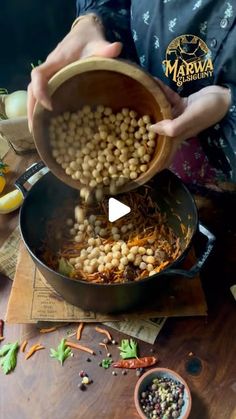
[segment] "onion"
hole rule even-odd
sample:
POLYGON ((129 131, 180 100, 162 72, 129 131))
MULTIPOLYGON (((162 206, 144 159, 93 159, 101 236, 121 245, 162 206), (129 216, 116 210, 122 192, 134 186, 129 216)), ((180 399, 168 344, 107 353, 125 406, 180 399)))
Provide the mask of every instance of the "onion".
POLYGON ((7 96, 5 100, 5 112, 7 117, 10 118, 14 118, 23 116, 27 116, 27 91, 23 90, 19 90, 12 93, 7 96))

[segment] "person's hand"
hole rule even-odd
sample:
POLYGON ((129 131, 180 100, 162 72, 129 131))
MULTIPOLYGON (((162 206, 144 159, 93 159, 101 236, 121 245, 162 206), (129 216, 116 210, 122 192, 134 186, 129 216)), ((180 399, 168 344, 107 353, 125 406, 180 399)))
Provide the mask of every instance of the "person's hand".
POLYGON ((28 87, 28 96, 27 107, 29 128, 31 132, 33 110, 37 100, 48 110, 52 110, 52 104, 47 89, 47 84, 50 78, 58 71, 65 66, 79 59, 94 55, 109 58, 116 58, 120 53, 122 48, 122 44, 118 42, 112 43, 112 44, 105 40, 101 26, 95 22, 91 15, 88 15, 77 23, 74 27, 66 36, 49 55, 44 63, 33 69, 31 75, 31 82, 28 87))
POLYGON ((155 132, 161 135, 165 135, 173 138, 178 144, 187 139, 194 137, 204 130, 217 123, 225 116, 229 109, 231 101, 231 95, 229 89, 219 86, 212 86, 206 87, 188 97, 181 97, 158 79, 158 83, 164 92, 172 107, 172 120, 169 119, 163 120, 151 126, 150 129, 155 132))

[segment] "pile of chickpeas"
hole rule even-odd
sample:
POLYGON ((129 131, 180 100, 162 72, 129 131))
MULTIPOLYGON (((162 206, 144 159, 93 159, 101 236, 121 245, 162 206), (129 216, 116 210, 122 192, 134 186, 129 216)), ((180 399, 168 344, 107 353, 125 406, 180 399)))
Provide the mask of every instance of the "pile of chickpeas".
POLYGON ((81 208, 75 207, 75 220, 71 219, 67 219, 67 225, 70 230, 70 234, 74 241, 78 243, 86 243, 85 248, 81 249, 79 256, 69 259, 69 262, 73 265, 76 270, 80 270, 90 274, 97 272, 111 271, 114 267, 116 271, 124 271, 128 264, 140 269, 142 271, 147 270, 150 276, 156 273, 154 269, 154 265, 156 261, 154 243, 156 239, 150 238, 147 246, 128 246, 126 238, 135 227, 132 222, 124 223, 122 226, 118 227, 113 224, 107 224, 106 221, 102 221, 99 216, 91 215, 82 221, 81 216, 81 208), (108 237, 113 240, 109 243, 105 243, 108 237))
MULTIPOLYGON (((92 192, 97 201, 101 201, 104 197, 104 187, 113 195, 127 182, 134 181, 142 174, 146 172, 153 157, 156 146, 156 134, 149 129, 151 125, 151 119, 149 115, 140 116, 133 110, 124 107, 116 114, 110 107, 98 106, 94 109, 87 105, 76 112, 66 112, 51 119, 49 128, 50 142, 52 150, 52 155, 68 176, 80 183, 80 196, 83 201, 88 202, 92 192)), ((92 215, 86 216, 86 212, 84 207, 77 205, 74 210, 75 214, 75 219, 67 219, 67 225, 72 241, 84 246, 76 256, 69 259, 75 270, 88 274, 119 271, 124 272, 126 268, 132 266, 135 270, 146 271, 150 276, 156 273, 156 249, 154 245, 155 239, 150 239, 145 246, 128 246, 128 238, 135 227, 132 222, 132 217, 126 218, 126 224, 107 223, 106 217, 92 215)))
POLYGON ((135 111, 124 107, 120 112, 114 113, 110 107, 105 107, 99 104, 94 111, 90 106, 85 106, 80 110, 76 112, 65 112, 61 115, 52 118, 50 122, 49 132, 52 151, 52 155, 60 166, 65 170, 66 174, 83 185, 80 191, 81 198, 86 200, 91 190, 95 191, 97 200, 103 199, 103 191, 104 187, 110 187, 110 194, 115 194, 117 189, 126 183, 134 180, 147 171, 156 146, 156 134, 149 130, 151 123, 150 115, 139 117, 135 111))

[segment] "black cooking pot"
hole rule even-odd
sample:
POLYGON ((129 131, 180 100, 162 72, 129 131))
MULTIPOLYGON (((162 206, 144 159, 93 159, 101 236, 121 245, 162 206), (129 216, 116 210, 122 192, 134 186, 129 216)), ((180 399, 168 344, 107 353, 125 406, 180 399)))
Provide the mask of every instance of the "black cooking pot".
MULTIPOLYGON (((44 264, 40 256, 40 249, 43 241, 45 241, 48 222, 57 216, 59 210, 63 211, 71 202, 78 201, 78 193, 79 192, 59 181, 50 171, 41 178, 27 191, 23 184, 45 165, 41 162, 28 169, 17 181, 16 185, 23 193, 25 197, 20 213, 20 229, 23 240, 32 258, 38 269, 51 286, 67 301, 86 310, 108 313, 122 312, 157 301, 159 291, 158 286, 169 278, 179 275, 192 279, 200 270, 211 251, 215 238, 204 226, 198 223, 198 215, 194 200, 189 191, 177 177, 168 170, 164 170, 153 178, 151 185, 154 189, 153 198, 158 204, 160 211, 166 213, 168 223, 180 240, 182 252, 178 259, 159 273, 136 282, 130 282, 119 284, 95 284, 69 278, 53 270, 44 264), (189 251, 195 238, 200 235, 206 238, 204 248, 194 265, 189 270, 185 270, 181 266, 189 251)), ((55 242, 57 233, 55 231, 55 242)))

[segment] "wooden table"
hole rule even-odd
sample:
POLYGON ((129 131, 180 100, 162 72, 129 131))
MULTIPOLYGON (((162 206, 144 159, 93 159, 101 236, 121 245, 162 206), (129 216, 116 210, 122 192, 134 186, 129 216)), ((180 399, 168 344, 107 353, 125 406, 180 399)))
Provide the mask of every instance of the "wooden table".
MULTIPOLYGON (((208 318, 184 318, 168 319, 153 347, 160 359, 159 366, 168 367, 177 371, 185 378, 191 389, 193 400, 191 419, 231 419, 236 418, 235 402, 236 398, 236 378, 235 345, 236 341, 235 302, 228 288, 235 282, 236 253, 235 203, 228 199, 208 204, 200 209, 200 217, 217 236, 217 244, 202 274, 203 283, 209 308, 208 318), (189 360, 192 364, 188 365, 189 360)), ((15 342, 27 338, 32 343, 42 340, 48 350, 42 351, 26 362, 23 357, 19 352, 17 366, 14 372, 6 376, 0 373, 0 419, 99 419, 127 419, 138 418, 134 405, 133 398, 134 387, 137 380, 135 371, 131 371, 124 377, 119 370, 118 376, 113 376, 110 369, 104 371, 98 364, 102 357, 98 350, 99 335, 94 331, 94 326, 86 326, 81 342, 97 350, 97 357, 91 357, 93 362, 87 362, 88 355, 76 350, 74 357, 66 361, 62 368, 58 362, 49 358, 49 348, 58 346, 59 341, 65 334, 65 328, 58 329, 55 333, 40 336, 36 326, 22 325, 5 325, 6 341, 15 342), (94 381, 84 393, 77 387, 81 380, 79 376, 80 369, 86 371, 94 381)), ((39 159, 35 154, 23 158, 9 152, 6 159, 13 171, 8 177, 10 185, 25 168, 39 159)), ((18 213, 0 216, 0 246, 17 224, 18 213)), ((11 287, 11 281, 0 275, 0 318, 4 318, 7 303, 11 287)), ((141 355, 149 355, 152 346, 139 341, 141 355)), ((113 336, 117 340, 125 336, 112 331, 113 336)), ((110 351, 114 353, 118 350, 113 346, 110 351)))

